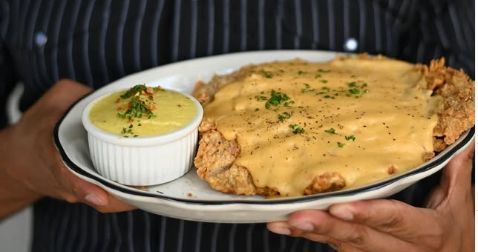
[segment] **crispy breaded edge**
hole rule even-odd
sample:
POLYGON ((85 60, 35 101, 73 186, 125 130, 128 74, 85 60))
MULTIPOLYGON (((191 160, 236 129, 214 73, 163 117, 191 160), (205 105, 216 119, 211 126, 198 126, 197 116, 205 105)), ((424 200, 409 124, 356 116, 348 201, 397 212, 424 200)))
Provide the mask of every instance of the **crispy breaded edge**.
POLYGON ((214 75, 210 81, 207 84, 202 81, 196 82, 195 87, 193 91, 193 96, 204 106, 210 102, 211 102, 213 98, 215 93, 221 88, 226 85, 234 81, 245 77, 252 72, 256 65, 249 65, 243 67, 237 71, 230 74, 222 75, 214 75))
POLYGON ((435 152, 439 152, 456 141, 463 133, 474 126, 474 83, 462 70, 458 70, 445 66, 445 60, 442 58, 437 60, 432 60, 429 66, 425 65, 418 65, 418 68, 422 73, 427 83, 427 88, 433 91, 433 95, 440 95, 443 99, 442 105, 438 110, 438 122, 433 132, 434 138, 434 148, 435 152))
POLYGON ((197 154, 194 160, 198 176, 209 183, 212 188, 220 192, 237 194, 242 195, 254 195, 258 194, 270 197, 279 195, 277 191, 266 187, 257 187, 253 182, 252 177, 247 168, 233 164, 240 152, 239 146, 235 140, 226 140, 223 136, 215 127, 212 123, 205 121, 200 126, 201 137, 197 154))

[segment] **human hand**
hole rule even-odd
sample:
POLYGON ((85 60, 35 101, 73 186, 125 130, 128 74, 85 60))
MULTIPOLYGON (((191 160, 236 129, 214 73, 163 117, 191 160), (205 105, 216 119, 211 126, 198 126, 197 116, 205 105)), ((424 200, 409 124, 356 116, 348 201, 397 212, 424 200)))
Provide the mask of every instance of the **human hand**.
POLYGON ((341 252, 370 251, 408 251, 459 252, 474 251, 474 203, 470 178, 474 153, 474 142, 468 147, 452 159, 444 169, 440 185, 432 192, 427 204, 427 208, 417 208, 398 201, 380 199, 338 204, 331 206, 328 211, 312 210, 301 211, 291 214, 286 222, 268 223, 268 229, 273 232, 281 234, 306 238, 310 240, 329 244, 341 252))
POLYGON ((64 165, 53 143, 53 132, 55 125, 73 103, 91 91, 90 88, 70 80, 62 80, 57 83, 34 104, 31 108, 26 111, 19 122, 13 126, 2 131, 1 137, 3 158, 0 162, 2 180, 9 182, 9 190, 16 193, 16 198, 25 198, 36 199, 47 196, 68 201, 72 203, 81 202, 89 205, 101 212, 118 212, 132 209, 132 207, 118 200, 99 187, 95 185, 80 179, 71 173, 64 165))

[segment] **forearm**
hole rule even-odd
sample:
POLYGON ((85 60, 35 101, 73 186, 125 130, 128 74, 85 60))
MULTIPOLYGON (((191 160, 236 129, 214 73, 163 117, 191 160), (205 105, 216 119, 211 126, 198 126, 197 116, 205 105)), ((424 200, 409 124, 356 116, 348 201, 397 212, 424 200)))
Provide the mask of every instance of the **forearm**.
POLYGON ((90 92, 90 88, 70 80, 60 80, 31 107, 23 113, 22 118, 14 125, 0 131, 0 220, 31 204, 42 197, 51 197, 73 203, 81 202, 91 206, 102 212, 115 212, 129 210, 133 207, 119 201, 97 186, 81 179, 72 174, 64 165, 53 141, 53 131, 55 125, 69 107, 80 98, 90 92))
MULTIPOLYGON (((12 155, 12 141, 11 137, 13 128, 11 127, 1 130, 0 131, 0 152, 1 154, 0 161, 0 220, 1 220, 33 203, 35 201, 41 197, 38 194, 28 189, 19 181, 10 175, 9 169, 15 169, 15 165, 12 161, 16 155, 12 155)), ((30 153, 24 153, 24 155, 30 155, 30 153)))
MULTIPOLYGON (((19 195, 18 191, 14 190, 10 191, 7 189, 6 191, 2 185, 2 189, 0 191, 0 222, 11 215, 27 207, 40 198, 37 194, 31 193, 20 193, 23 195, 19 195)), ((0 182, 3 186, 3 180, 0 182)), ((9 189, 13 187, 8 186, 9 189)))

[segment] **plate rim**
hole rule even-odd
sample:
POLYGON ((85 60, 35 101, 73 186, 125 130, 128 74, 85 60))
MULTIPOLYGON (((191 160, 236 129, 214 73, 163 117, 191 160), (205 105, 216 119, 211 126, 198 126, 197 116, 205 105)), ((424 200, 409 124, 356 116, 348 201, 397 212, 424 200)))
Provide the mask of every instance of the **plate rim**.
MULTIPOLYGON (((55 125, 54 130, 54 143, 66 167, 70 170, 75 173, 93 180, 110 189, 116 191, 129 195, 145 197, 190 204, 203 205, 234 205, 238 204, 253 205, 272 205, 296 203, 305 203, 335 197, 347 197, 380 189, 412 176, 425 172, 447 162, 463 148, 469 144, 474 137, 475 127, 473 127, 466 132, 444 153, 439 153, 436 159, 425 163, 409 171, 394 177, 364 186, 340 191, 336 191, 297 197, 267 200, 242 200, 238 199, 230 200, 207 200, 180 198, 168 196, 164 194, 154 193, 119 185, 99 175, 95 175, 86 171, 70 159, 67 154, 61 143, 59 134, 61 125, 72 110, 80 102, 94 94, 98 91, 125 78, 131 78, 132 75, 140 75, 147 71, 152 71, 169 66, 186 62, 224 57, 235 55, 265 52, 270 53, 299 52, 305 52, 324 53, 329 54, 334 53, 337 55, 343 54, 339 52, 309 50, 269 50, 265 51, 252 51, 231 53, 191 59, 158 66, 127 75, 87 94, 72 104, 55 125)), ((420 178, 413 182, 414 184, 424 178, 420 178)))

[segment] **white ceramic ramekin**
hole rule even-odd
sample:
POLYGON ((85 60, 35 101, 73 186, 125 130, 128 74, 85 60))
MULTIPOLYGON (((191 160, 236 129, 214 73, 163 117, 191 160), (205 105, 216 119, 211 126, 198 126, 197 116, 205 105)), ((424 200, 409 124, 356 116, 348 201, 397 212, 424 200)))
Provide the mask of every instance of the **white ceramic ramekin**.
POLYGON ((87 132, 90 155, 94 166, 101 175, 109 179, 125 185, 140 186, 154 185, 168 182, 180 177, 190 169, 196 149, 198 133, 198 127, 202 119, 203 113, 202 107, 196 99, 189 95, 183 94, 191 99, 197 108, 197 114, 190 123, 179 129, 169 133, 157 136, 143 137, 131 137, 127 138, 107 132, 94 126, 89 118, 89 114, 92 107, 97 101, 111 94, 99 97, 86 106, 82 115, 82 122, 87 132))

